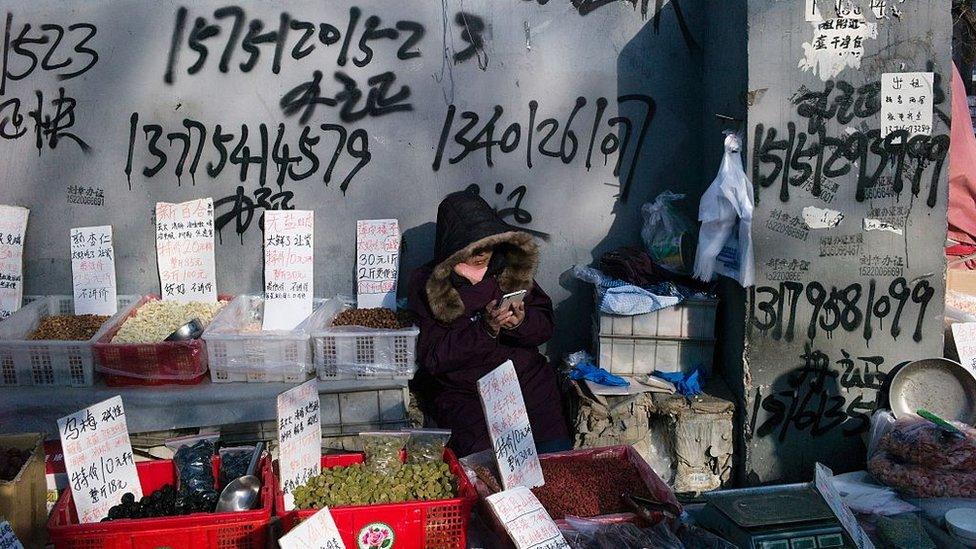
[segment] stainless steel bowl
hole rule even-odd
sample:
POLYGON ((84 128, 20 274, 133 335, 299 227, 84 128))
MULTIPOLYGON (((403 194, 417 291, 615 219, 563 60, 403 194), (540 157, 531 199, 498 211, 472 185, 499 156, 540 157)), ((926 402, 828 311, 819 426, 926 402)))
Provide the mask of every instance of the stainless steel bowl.
POLYGON ((892 412, 897 419, 914 415, 918 409, 923 408, 947 420, 957 421, 970 425, 976 425, 976 377, 960 364, 944 358, 931 358, 911 362, 899 370, 890 381, 889 400, 892 412))
POLYGON ((195 318, 181 326, 164 340, 169 342, 180 341, 185 341, 200 338, 205 330, 202 322, 199 318, 195 318))

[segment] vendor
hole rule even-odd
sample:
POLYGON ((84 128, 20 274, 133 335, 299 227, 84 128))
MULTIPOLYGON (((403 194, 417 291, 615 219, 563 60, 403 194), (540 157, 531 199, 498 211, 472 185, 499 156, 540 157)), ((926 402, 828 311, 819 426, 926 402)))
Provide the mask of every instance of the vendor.
POLYGON ((415 316, 420 332, 417 350, 422 407, 438 426, 453 431, 449 446, 460 456, 492 448, 477 386, 477 380, 509 360, 514 363, 537 448, 540 453, 569 449, 571 445, 556 384, 554 369, 536 348, 551 338, 554 328, 552 301, 534 280, 538 259, 538 250, 532 236, 505 224, 480 196, 469 190, 448 195, 438 207, 434 261, 412 273, 409 290, 409 307, 415 316), (499 307, 503 294, 527 289, 523 303, 499 307))

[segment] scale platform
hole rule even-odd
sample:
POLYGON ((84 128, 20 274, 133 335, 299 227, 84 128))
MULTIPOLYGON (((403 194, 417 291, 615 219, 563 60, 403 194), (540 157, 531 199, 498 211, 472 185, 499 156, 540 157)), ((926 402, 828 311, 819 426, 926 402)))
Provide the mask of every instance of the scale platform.
POLYGON ((856 549, 839 522, 818 491, 809 483, 743 489, 726 490, 705 494, 706 505, 698 514, 696 521, 699 525, 717 532, 731 542, 744 549, 856 549))

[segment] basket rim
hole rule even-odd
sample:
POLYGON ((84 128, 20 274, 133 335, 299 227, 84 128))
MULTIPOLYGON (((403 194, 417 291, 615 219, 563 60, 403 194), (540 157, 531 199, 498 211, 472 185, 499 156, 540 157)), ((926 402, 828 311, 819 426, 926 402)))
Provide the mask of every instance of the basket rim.
MULTIPOLYGON (((73 495, 70 487, 60 496, 50 514, 46 526, 53 542, 61 538, 82 537, 107 537, 132 534, 145 531, 149 525, 151 530, 171 530, 204 528, 211 529, 259 521, 268 522, 273 514, 274 502, 273 482, 274 476, 270 454, 266 454, 261 458, 262 494, 262 508, 248 511, 217 513, 207 513, 203 512, 180 516, 130 519, 120 519, 116 521, 89 523, 70 522, 70 515, 73 504, 73 495), (66 518, 67 523, 60 520, 62 516, 66 518)), ((165 464, 175 468, 174 460, 156 460, 136 463, 137 473, 150 467, 159 467, 165 464)), ((214 455, 213 462, 219 465, 219 455, 214 455)))
MULTIPOLYGON (((126 298, 131 299, 129 304, 118 308, 114 315, 99 315, 109 317, 101 325, 92 337, 86 340, 39 340, 17 339, 0 339, 0 347, 31 347, 36 346, 59 347, 71 347, 86 346, 91 347, 98 339, 105 328, 114 322, 119 315, 125 313, 133 303, 138 302, 141 298, 141 294, 121 294, 116 296, 117 306, 119 301, 126 298)), ((73 296, 65 294, 53 294, 49 295, 37 295, 34 300, 12 313, 15 315, 21 311, 27 310, 31 307, 38 308, 54 299, 66 299, 73 300, 73 296)))
MULTIPOLYGON (((424 501, 411 501, 376 504, 370 504, 348 505, 329 507, 330 511, 346 511, 350 512, 370 510, 374 512, 391 511, 420 508, 424 509, 453 506, 462 508, 474 506, 478 499, 478 494, 475 488, 471 483, 453 452, 449 448, 445 448, 445 462, 451 466, 451 471, 458 480, 458 495, 452 498, 424 501)), ((284 511, 284 496, 277 474, 273 476, 275 481, 275 494, 276 516, 290 518, 296 517, 305 519, 315 514, 320 509, 296 509, 289 511, 284 511)), ((363 452, 343 452, 345 453, 325 454, 321 455, 321 461, 347 459, 353 457, 358 458, 360 463, 364 457, 363 452)))

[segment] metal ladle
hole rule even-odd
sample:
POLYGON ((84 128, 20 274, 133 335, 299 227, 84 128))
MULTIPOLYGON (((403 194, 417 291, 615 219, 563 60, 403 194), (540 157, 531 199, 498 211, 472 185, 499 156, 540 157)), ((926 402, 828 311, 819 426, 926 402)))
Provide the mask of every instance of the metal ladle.
POLYGON ((187 341, 190 340, 200 338, 204 331, 204 326, 200 319, 195 318, 181 326, 166 338, 164 341, 169 342, 187 341))
POLYGON ((257 442, 245 475, 234 480, 224 487, 220 495, 215 512, 234 512, 251 510, 257 502, 261 487, 261 480, 254 474, 264 447, 264 442, 257 442))

